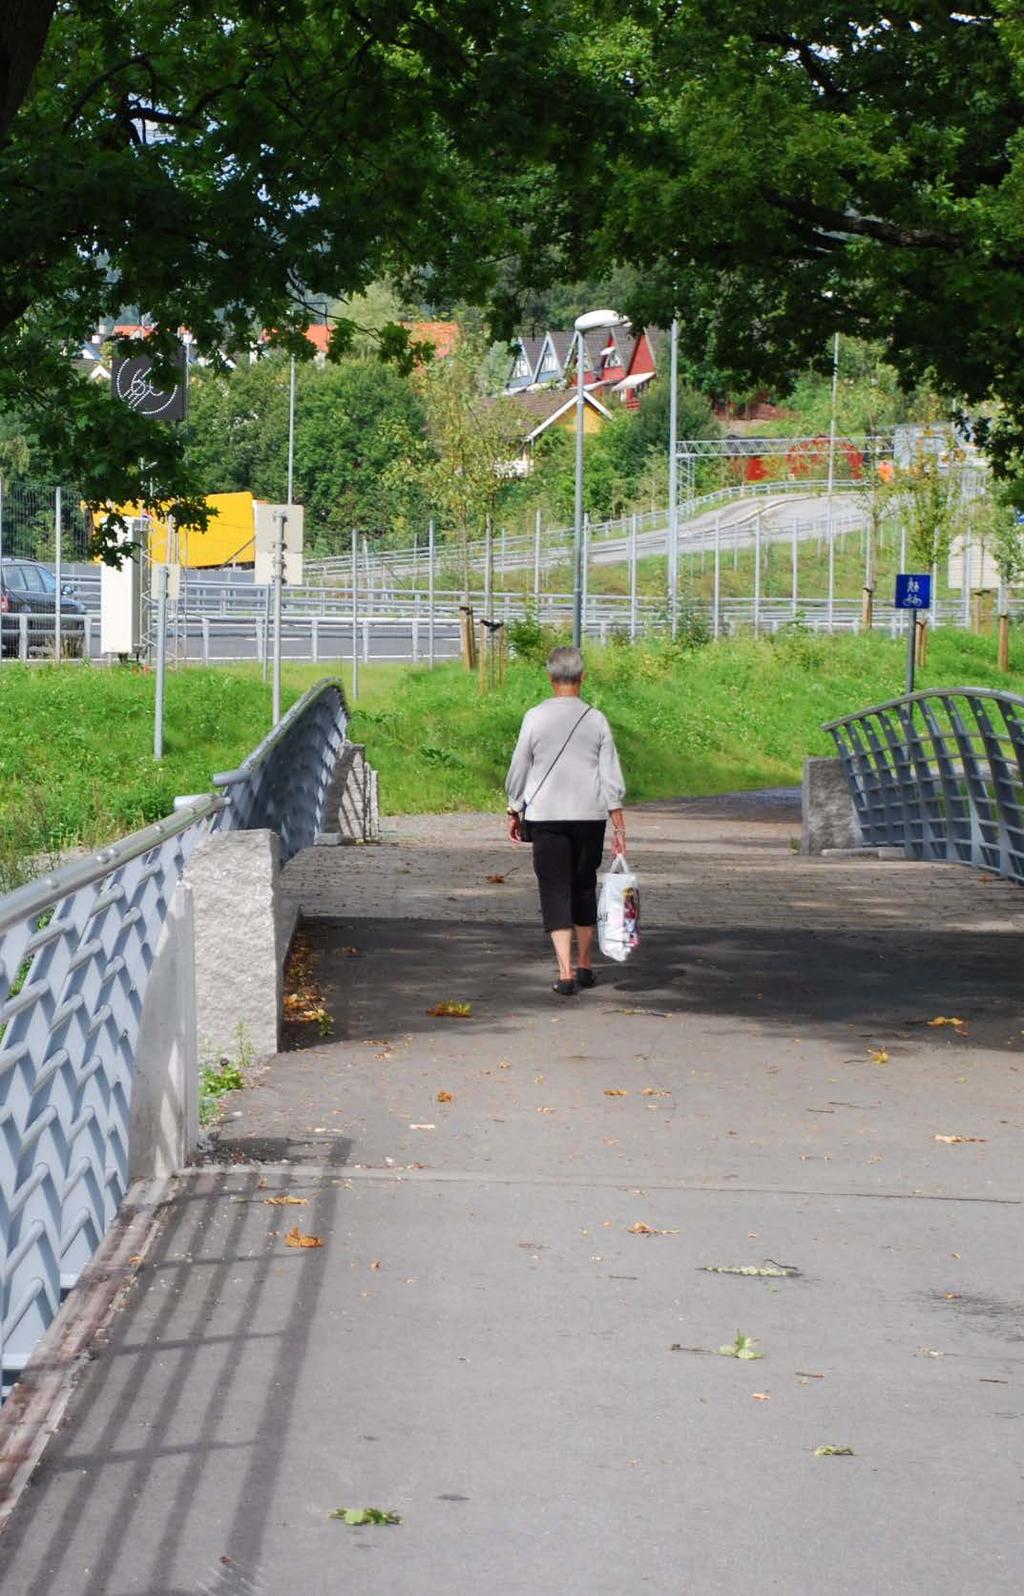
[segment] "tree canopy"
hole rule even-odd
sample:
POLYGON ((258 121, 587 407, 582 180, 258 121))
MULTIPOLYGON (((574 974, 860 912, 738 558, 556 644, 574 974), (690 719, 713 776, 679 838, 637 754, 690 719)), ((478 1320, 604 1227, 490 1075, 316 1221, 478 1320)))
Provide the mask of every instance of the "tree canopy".
POLYGON ((996 460, 1011 469, 1024 440, 1024 139, 1021 129, 1024 22, 1019 5, 999 0, 965 10, 931 0, 899 0, 883 9, 857 4, 838 9, 808 0, 671 0, 614 0, 577 8, 582 24, 601 12, 605 24, 588 64, 603 84, 602 107, 587 183, 575 178, 571 230, 594 271, 625 260, 641 271, 632 308, 649 321, 680 315, 689 356, 731 374, 738 385, 784 383, 788 372, 827 361, 832 330, 883 341, 887 357, 908 384, 931 380, 946 398, 983 411, 996 460))
MULTIPOLYGON (((177 500, 179 520, 201 525, 203 512, 176 433, 121 409, 113 423, 109 394, 80 380, 69 359, 97 325, 131 303, 147 314, 155 330, 146 343, 163 375, 182 326, 207 350, 246 346, 264 328, 302 355, 309 352, 299 330, 330 300, 356 293, 381 274, 413 271, 429 278, 437 293, 483 295, 496 258, 515 245, 518 160, 545 143, 540 113, 549 91, 565 101, 560 137, 576 118, 569 76, 550 84, 555 4, 506 0, 374 0, 373 7, 319 0, 60 0, 56 5, 6 7, 0 37, 0 195, 0 406, 25 418, 55 468, 96 500, 177 500), (29 87, 31 60, 51 8, 55 12, 29 87)), ((356 329, 343 315, 335 324, 333 353, 343 352, 356 329)), ((401 355, 404 334, 390 327, 383 343, 401 355)))

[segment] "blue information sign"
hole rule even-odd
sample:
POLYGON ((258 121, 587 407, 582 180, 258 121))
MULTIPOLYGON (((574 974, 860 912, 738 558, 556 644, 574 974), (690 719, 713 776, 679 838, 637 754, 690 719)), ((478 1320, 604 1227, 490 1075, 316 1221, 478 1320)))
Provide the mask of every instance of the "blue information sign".
POLYGON ((929 609, 931 597, 931 574, 897 574, 896 579, 896 587, 894 603, 895 607, 901 609, 929 609))

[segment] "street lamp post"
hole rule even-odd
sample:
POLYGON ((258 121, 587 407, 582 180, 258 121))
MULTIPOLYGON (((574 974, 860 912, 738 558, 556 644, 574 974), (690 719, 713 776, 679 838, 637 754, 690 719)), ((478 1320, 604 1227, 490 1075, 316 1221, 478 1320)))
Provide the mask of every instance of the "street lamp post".
POLYGON ((584 365, 584 337, 587 332, 601 328, 625 325, 626 318, 611 310, 603 309, 584 313, 575 319, 577 376, 574 524, 573 644, 578 648, 582 645, 583 625, 583 571, 584 549, 583 526, 584 430, 585 394, 584 365))

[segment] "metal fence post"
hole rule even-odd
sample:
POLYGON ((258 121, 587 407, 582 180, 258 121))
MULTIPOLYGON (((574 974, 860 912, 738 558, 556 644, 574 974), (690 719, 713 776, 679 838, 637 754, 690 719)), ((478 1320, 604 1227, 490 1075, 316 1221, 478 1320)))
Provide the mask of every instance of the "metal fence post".
POLYGON ((791 561, 791 606, 793 619, 796 619, 798 612, 799 552, 798 533, 798 525, 795 517, 792 526, 791 561))
POLYGON ((721 535, 720 516, 716 511, 714 531, 714 561, 712 627, 713 637, 716 641, 720 637, 721 621, 721 535))
POLYGON ((761 564, 762 554, 761 531, 761 515, 758 511, 755 523, 755 543, 753 613, 753 625, 755 638, 759 635, 761 598, 761 581, 762 571, 761 564))
POLYGON ((542 512, 538 509, 535 514, 534 543, 534 566, 533 583, 534 605, 535 611, 539 616, 541 583, 541 552, 542 512))
POLYGON ((353 528, 352 537, 352 603, 351 607, 352 635, 352 693, 353 701, 358 700, 359 692, 358 594, 358 534, 353 528))
POLYGON ((314 615, 311 618, 311 654, 313 663, 319 663, 320 652, 319 647, 319 618, 314 615))
POLYGON ((54 530, 55 538, 55 598, 54 621, 54 658, 56 663, 60 663, 62 656, 62 595, 61 591, 62 577, 62 492, 59 484, 55 490, 54 530))
POLYGON ((635 640, 637 632, 637 516, 634 512, 630 519, 629 550, 630 639, 635 640))
POLYGON ((161 760, 163 756, 163 733, 166 657, 166 636, 168 569, 166 563, 155 567, 157 590, 157 628, 155 674, 155 703, 153 745, 154 760, 161 760))
POLYGON ((428 652, 429 668, 433 670, 435 662, 435 523, 431 518, 428 530, 429 543, 428 566, 428 652))
POLYGON ((27 612, 20 612, 17 617, 19 638, 18 646, 19 660, 27 663, 29 656, 28 627, 29 618, 27 612))
POLYGON ((206 616, 201 617, 202 639, 202 652, 203 664, 208 666, 210 662, 210 619, 206 616))

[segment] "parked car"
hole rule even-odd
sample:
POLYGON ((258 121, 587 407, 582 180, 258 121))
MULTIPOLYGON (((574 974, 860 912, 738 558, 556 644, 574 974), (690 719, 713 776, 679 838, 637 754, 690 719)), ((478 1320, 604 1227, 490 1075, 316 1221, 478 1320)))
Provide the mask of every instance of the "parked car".
MULTIPOLYGON (((0 647, 4 656, 18 656, 21 646, 21 624, 16 618, 24 613, 28 616, 27 641, 29 654, 53 653, 54 645, 57 587, 55 576, 47 566, 32 560, 10 557, 0 560, 0 647)), ((61 634, 63 655, 78 657, 83 653, 86 606, 74 597, 74 584, 66 582, 61 584, 61 634)))

